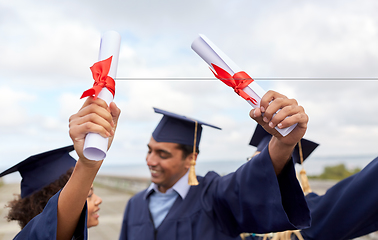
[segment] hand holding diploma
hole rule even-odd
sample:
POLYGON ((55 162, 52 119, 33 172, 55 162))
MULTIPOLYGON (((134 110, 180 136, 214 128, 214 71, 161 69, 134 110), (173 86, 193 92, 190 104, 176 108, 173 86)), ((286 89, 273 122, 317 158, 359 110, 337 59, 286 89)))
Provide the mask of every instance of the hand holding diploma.
POLYGON ((261 107, 250 110, 250 117, 260 124, 265 130, 273 136, 269 143, 269 153, 277 176, 291 157, 293 151, 298 142, 302 139, 307 129, 308 117, 303 107, 299 105, 295 99, 290 99, 279 93, 272 91, 268 91, 262 98, 260 103, 261 107), (292 125, 295 124, 296 126, 288 135, 284 137, 276 131, 274 127, 279 126, 284 128, 292 125))
MULTIPOLYGON (((81 98, 94 95, 93 100, 98 98, 103 99, 108 106, 113 100, 115 92, 115 82, 114 80, 116 76, 121 38, 117 32, 111 31, 107 31, 103 36, 101 40, 99 56, 99 62, 95 63, 91 68, 92 74, 95 82, 92 88, 85 91, 81 98)), ((99 161, 106 157, 108 146, 108 138, 99 134, 93 132, 89 132, 85 139, 83 154, 87 159, 99 161)))
MULTIPOLYGON (((69 122, 69 130, 70 136, 72 140, 76 151, 80 159, 86 162, 88 158, 85 156, 84 149, 85 141, 87 141, 87 137, 88 133, 98 134, 98 135, 107 140, 106 143, 106 150, 109 148, 113 140, 118 120, 120 114, 120 110, 113 101, 108 105, 105 101, 99 98, 98 97, 95 101, 93 97, 89 97, 85 102, 80 110, 75 114, 70 117, 69 122)), ((94 163, 96 163, 92 161, 88 161, 94 163)))
MULTIPOLYGON (((233 88, 236 93, 242 97, 254 108, 260 108, 260 102, 262 98, 266 92, 246 73, 239 68, 233 61, 205 36, 200 34, 198 38, 194 40, 191 47, 205 62, 207 62, 214 75, 228 86, 233 88)), ((287 135, 295 128, 296 124, 282 129, 276 127, 276 130, 283 136, 287 135)))

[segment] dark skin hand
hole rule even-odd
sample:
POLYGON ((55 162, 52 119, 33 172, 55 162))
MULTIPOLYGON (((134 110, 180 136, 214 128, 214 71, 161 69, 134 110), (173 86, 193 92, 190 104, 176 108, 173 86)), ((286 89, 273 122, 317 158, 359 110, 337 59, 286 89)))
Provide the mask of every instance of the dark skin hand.
POLYGON ((293 150, 295 146, 304 135, 307 129, 307 124, 309 119, 302 106, 299 106, 295 99, 290 99, 283 95, 274 91, 268 91, 261 100, 260 104, 260 108, 255 108, 250 111, 250 117, 258 123, 269 133, 273 136, 269 144, 269 153, 277 176, 280 173, 287 162, 290 158, 293 150), (281 129, 296 124, 298 125, 286 136, 284 138, 275 128, 276 126, 281 129))

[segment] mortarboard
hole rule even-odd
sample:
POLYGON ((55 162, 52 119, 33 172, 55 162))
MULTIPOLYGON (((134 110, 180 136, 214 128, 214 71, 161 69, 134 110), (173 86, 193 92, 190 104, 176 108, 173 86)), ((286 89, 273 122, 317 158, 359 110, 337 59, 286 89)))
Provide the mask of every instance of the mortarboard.
POLYGON ((166 111, 156 108, 154 108, 155 113, 159 113, 164 115, 152 134, 153 138, 158 142, 169 142, 187 145, 193 146, 194 142, 195 129, 196 121, 198 125, 197 127, 196 138, 196 147, 198 148, 201 136, 202 130, 202 125, 204 125, 221 130, 221 128, 203 122, 198 120, 166 111))
POLYGON ((261 125, 257 124, 253 135, 250 141, 249 145, 257 147, 257 151, 261 152, 268 144, 271 138, 271 134, 268 133, 261 125))
MULTIPOLYGON (((296 145, 292 154, 292 159, 294 164, 297 163, 302 164, 311 153, 316 149, 319 144, 306 139, 302 138, 296 145)), ((253 135, 249 144, 250 145, 257 147, 257 151, 261 151, 270 143, 271 135, 267 132, 265 130, 262 126, 258 124, 253 135)), ((306 194, 312 191, 309 185, 308 179, 305 171, 302 165, 302 169, 300 172, 300 179, 302 186, 302 191, 306 194)))
MULTIPOLYGON (((271 138, 271 134, 268 133, 262 126, 258 124, 253 135, 249 144, 249 145, 257 147, 257 151, 260 151, 265 148, 268 144, 271 138)), ((316 143, 306 139, 302 138, 300 142, 303 156, 303 161, 316 149, 319 144, 316 143)), ((292 156, 294 163, 298 163, 301 164, 301 159, 300 154, 299 144, 297 144, 294 149, 292 156)))
MULTIPOLYGON (((152 134, 152 136, 156 142, 168 142, 181 144, 193 146, 193 152, 195 152, 196 148, 198 149, 201 137, 202 129, 202 125, 208 126, 217 129, 221 130, 221 128, 203 122, 198 120, 166 111, 157 108, 153 108, 155 112, 164 115, 152 134)), ((191 165, 189 175, 189 185, 198 185, 198 181, 196 180, 196 176, 194 170, 195 161, 194 159, 191 161, 191 165)))
POLYGON ((66 173, 70 168, 75 166, 76 162, 74 158, 69 155, 69 151, 70 152, 74 150, 73 144, 69 146, 45 152, 35 155, 29 157, 21 162, 10 168, 1 173, 0 174, 0 178, 11 173, 18 171, 22 177, 21 186, 21 198, 24 198, 39 190, 53 182, 58 179, 61 175, 66 173))

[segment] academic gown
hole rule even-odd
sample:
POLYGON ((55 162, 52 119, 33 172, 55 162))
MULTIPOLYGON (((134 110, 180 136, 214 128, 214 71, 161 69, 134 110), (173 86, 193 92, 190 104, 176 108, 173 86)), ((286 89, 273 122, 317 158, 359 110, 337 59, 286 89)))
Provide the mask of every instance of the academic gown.
MULTIPOLYGON (((36 216, 15 236, 14 240, 36 239, 37 240, 49 240, 56 239, 57 229, 57 211, 58 199, 60 194, 60 190, 52 197, 50 199, 41 213, 36 216)), ((87 205, 85 204, 72 240, 87 240, 87 205)))
POLYGON ((161 240, 215 239, 219 240, 234 239, 240 239, 239 234, 243 232, 250 232, 261 233, 291 229, 304 228, 310 226, 310 214, 302 191, 296 177, 292 160, 288 163, 278 177, 275 174, 267 147, 261 153, 242 166, 235 172, 222 177, 214 172, 207 173, 205 177, 198 177, 199 186, 192 186, 184 200, 179 195, 160 226, 156 230, 150 216, 148 200, 146 190, 139 193, 130 199, 125 210, 121 233, 120 240, 128 239, 161 240))
POLYGON ((311 213, 312 221, 311 228, 305 229, 301 231, 303 237, 307 240, 315 239, 320 240, 332 239, 333 240, 350 239, 365 235, 378 230, 378 193, 377 189, 378 179, 378 157, 371 162, 361 171, 341 181, 328 190, 324 195, 320 196, 312 192, 306 196, 311 213))

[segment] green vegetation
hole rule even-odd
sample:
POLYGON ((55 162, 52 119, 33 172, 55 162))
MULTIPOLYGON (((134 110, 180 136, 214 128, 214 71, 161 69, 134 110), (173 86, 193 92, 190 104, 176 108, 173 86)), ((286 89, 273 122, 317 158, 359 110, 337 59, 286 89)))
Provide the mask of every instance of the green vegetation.
POLYGON ((325 167, 322 174, 315 176, 308 176, 309 179, 326 179, 337 180, 341 180, 354 174, 362 170, 359 168, 357 168, 350 170, 347 169, 344 164, 340 164, 338 165, 325 167))

